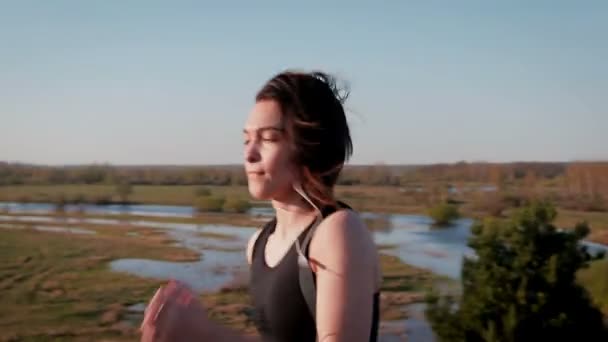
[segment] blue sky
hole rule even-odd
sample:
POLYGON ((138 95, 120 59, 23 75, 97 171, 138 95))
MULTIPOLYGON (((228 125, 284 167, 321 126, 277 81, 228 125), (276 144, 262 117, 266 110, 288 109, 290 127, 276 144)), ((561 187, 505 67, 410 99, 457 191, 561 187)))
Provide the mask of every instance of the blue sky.
POLYGON ((355 147, 353 163, 413 163, 483 161, 608 159, 608 3, 603 1, 497 1, 427 2, 389 1, 384 4, 356 2, 329 2, 227 1, 221 5, 196 1, 0 1, 0 160, 53 164, 99 163, 130 164, 202 164, 239 163, 242 159, 241 129, 257 89, 272 75, 287 68, 318 69, 333 73, 351 84, 351 96, 347 103, 355 147))

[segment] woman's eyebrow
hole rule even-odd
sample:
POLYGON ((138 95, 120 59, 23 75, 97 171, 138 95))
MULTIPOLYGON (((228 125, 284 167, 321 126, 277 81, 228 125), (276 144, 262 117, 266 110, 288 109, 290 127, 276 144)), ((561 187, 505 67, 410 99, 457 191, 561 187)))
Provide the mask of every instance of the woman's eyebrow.
MULTIPOLYGON (((260 127, 256 129, 253 129, 252 131, 257 131, 262 132, 268 130, 274 130, 282 132, 284 132, 284 128, 276 126, 263 126, 265 127, 260 127)), ((251 130, 246 129, 243 129, 243 133, 249 133, 250 131, 251 130)))

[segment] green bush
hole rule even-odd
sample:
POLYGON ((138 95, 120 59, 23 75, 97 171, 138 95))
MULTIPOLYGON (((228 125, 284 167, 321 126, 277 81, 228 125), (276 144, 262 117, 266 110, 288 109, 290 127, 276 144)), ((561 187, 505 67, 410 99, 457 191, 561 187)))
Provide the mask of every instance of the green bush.
POLYGON ((212 194, 211 190, 205 187, 199 187, 195 189, 195 193, 194 191, 196 197, 202 197, 211 196, 212 194))
POLYGON ((120 199, 122 203, 127 203, 128 201, 129 196, 133 193, 133 189, 129 181, 125 180, 119 182, 115 185, 116 189, 116 192, 120 199))
POLYGON ((434 220, 435 225, 441 226, 450 224, 453 220, 458 218, 460 216, 456 205, 446 203, 442 203, 438 205, 429 209, 428 213, 430 217, 434 220))
POLYGON ((234 198, 236 199, 229 199, 225 202, 223 206, 223 210, 226 212, 230 212, 243 213, 247 212, 251 207, 251 205, 249 201, 242 199, 234 198))
POLYGON ((93 196, 91 202, 97 205, 106 205, 111 203, 111 196, 107 195, 95 195, 97 196, 93 196))
POLYGON ((196 200, 195 207, 198 212, 221 212, 223 209, 225 201, 225 198, 221 197, 201 197, 196 200))

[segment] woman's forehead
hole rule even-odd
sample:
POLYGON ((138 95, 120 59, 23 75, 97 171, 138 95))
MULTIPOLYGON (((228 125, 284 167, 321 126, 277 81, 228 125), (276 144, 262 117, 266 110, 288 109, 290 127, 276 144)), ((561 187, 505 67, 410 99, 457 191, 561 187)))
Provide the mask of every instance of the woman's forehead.
POLYGON ((283 128, 282 121, 282 115, 279 105, 274 101, 260 101, 255 104, 250 113, 245 124, 245 130, 249 131, 252 130, 257 130, 262 128, 271 127, 282 129, 283 128))

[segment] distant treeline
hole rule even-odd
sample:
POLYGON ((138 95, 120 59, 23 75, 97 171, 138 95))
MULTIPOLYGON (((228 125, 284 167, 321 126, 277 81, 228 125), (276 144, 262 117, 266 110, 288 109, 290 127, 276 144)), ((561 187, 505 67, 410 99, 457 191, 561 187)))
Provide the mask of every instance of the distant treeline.
POLYGON ((242 167, 230 166, 125 166, 117 166, 106 164, 102 164, 71 166, 46 166, 0 163, 0 185, 49 185, 72 184, 115 184, 121 182, 127 182, 133 185, 246 185, 246 177, 242 167))
MULTIPOLYGON (((608 162, 547 163, 543 162, 501 163, 468 163, 463 162, 452 164, 440 164, 411 166, 379 165, 350 165, 345 167, 339 181, 339 185, 406 186, 429 182, 476 182, 492 184, 499 186, 516 183, 530 185, 542 180, 558 182, 572 192, 591 194, 598 192, 608 193, 608 162)), ((0 185, 94 184, 113 184, 126 181, 134 185, 246 185, 246 176, 242 166, 231 165, 223 166, 117 166, 104 164, 73 166, 46 166, 6 163, 0 162, 0 185)))

